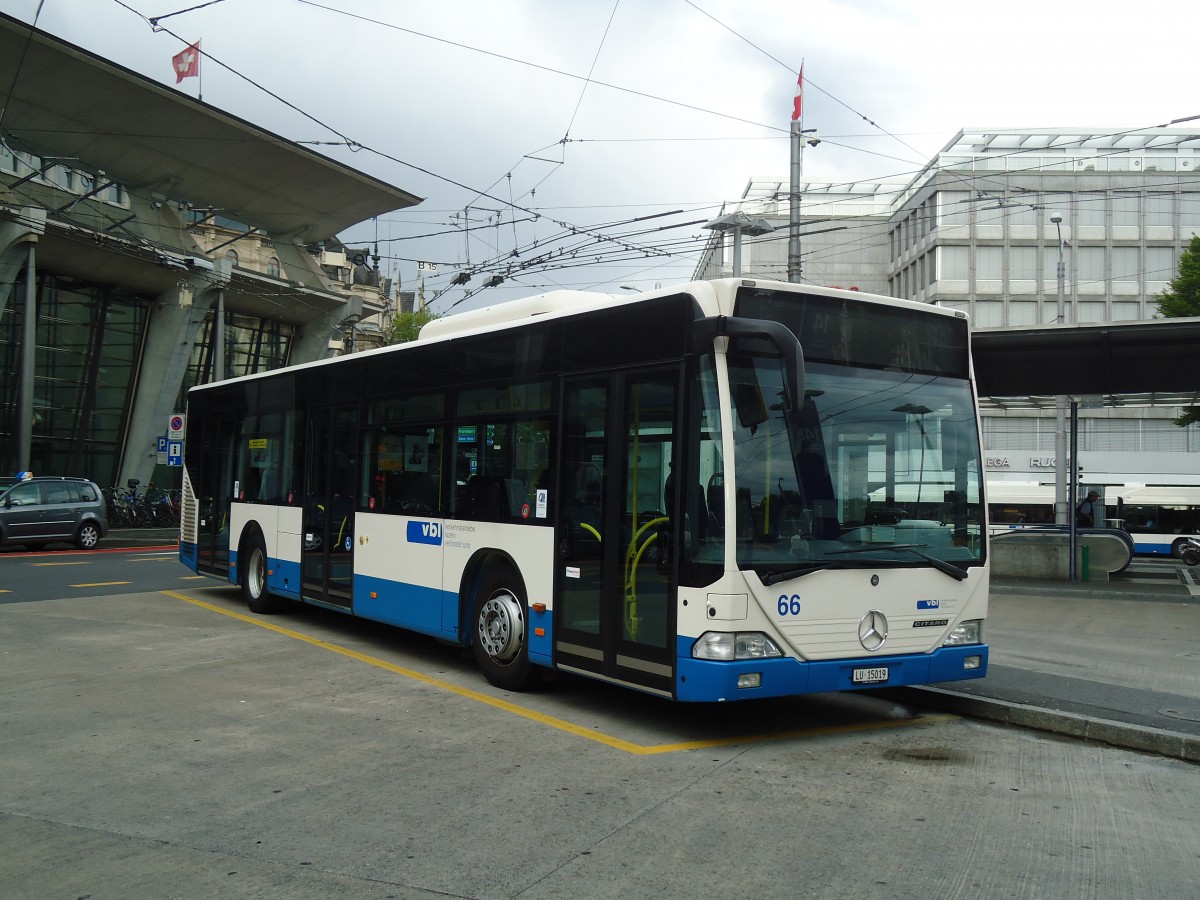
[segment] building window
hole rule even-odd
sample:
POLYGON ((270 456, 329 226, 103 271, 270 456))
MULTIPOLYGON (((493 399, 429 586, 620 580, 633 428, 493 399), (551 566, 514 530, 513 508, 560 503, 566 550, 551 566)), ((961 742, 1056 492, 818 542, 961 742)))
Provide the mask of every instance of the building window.
POLYGON ((938 202, 938 226, 950 226, 967 225, 970 221, 970 193, 963 191, 942 191, 937 194, 938 202))
MULTIPOLYGON (((295 328, 288 324, 233 313, 226 315, 224 349, 224 372, 221 379, 275 370, 287 365, 295 328)), ((189 388, 214 380, 215 355, 213 344, 214 314, 209 310, 193 350, 175 407, 182 410, 189 388)))
POLYGON ((975 309, 972 324, 977 327, 996 327, 1004 325, 1004 304, 1000 301, 980 301, 975 303, 975 309))
POLYGON ((1103 283, 1105 278, 1104 267, 1104 258, 1105 252, 1103 247, 1082 247, 1077 249, 1078 263, 1078 270, 1077 274, 1078 282, 1083 285, 1103 283))
POLYGON ((1112 250, 1112 281, 1117 282, 1138 282, 1140 274, 1140 269, 1138 257, 1138 247, 1117 247, 1112 250))
POLYGON ((1000 281, 1003 276, 1003 246, 979 246, 976 251, 976 281, 1000 281))
POLYGON ((1145 225, 1150 226, 1172 226, 1172 194, 1148 194, 1145 198, 1145 225))
POLYGON ((239 258, 237 252, 232 249, 226 250, 224 255, 225 259, 229 260, 234 267, 239 266, 239 258))
POLYGON ((1033 205, 1021 205, 1008 208, 1008 223, 1010 226, 1015 225, 1036 225, 1039 217, 1039 210, 1035 209, 1033 205))
POLYGON ((1038 248, 1034 247, 1012 247, 1010 251, 1010 278, 1014 280, 1037 280, 1038 248))
POLYGON ((1105 194, 1101 192, 1079 192, 1076 196, 1076 224, 1080 226, 1098 226, 1103 227, 1105 223, 1105 194))
POLYGON ((1200 231, 1200 195, 1181 195, 1179 199, 1180 219, 1181 229, 1185 236, 1190 231, 1200 231))
MULTIPOLYGON (((128 400, 132 393, 148 317, 149 300, 110 289, 44 275, 38 277, 36 356, 31 469, 48 473, 85 476, 107 485, 114 480, 129 413, 128 400)), ((14 413, 18 402, 20 350, 24 305, 9 303, 0 315, 0 466, 5 472, 16 471, 16 450, 14 413)), ((16 280, 16 296, 24 296, 24 269, 16 280)))
POLYGON ((277 278, 280 277, 280 265, 279 260, 275 257, 270 257, 267 261, 266 268, 268 276, 277 278))
POLYGON ((1174 250, 1170 247, 1148 247, 1145 252, 1146 256, 1145 272, 1147 281, 1169 281, 1176 276, 1176 267, 1174 259, 1174 250))
POLYGON ((969 248, 965 246, 956 246, 944 245, 937 248, 938 273, 936 278, 948 280, 967 280, 969 276, 968 272, 969 248))
POLYGON ((1009 325, 1018 326, 1028 326, 1041 324, 1038 319, 1038 303, 1029 301, 1009 301, 1009 325))
POLYGON ((1138 207, 1139 195, 1131 193, 1114 193, 1112 200, 1113 216, 1112 225, 1117 226, 1139 226, 1138 207))
POLYGON ((1043 195, 1042 202, 1043 210, 1041 215, 1046 228, 1046 232, 1052 239, 1057 240, 1058 234, 1058 228, 1050 220, 1051 216, 1056 215, 1062 216, 1061 228, 1065 237, 1071 223, 1071 207, 1072 195, 1065 193, 1050 193, 1043 195))
POLYGON ((1038 419, 1031 417, 993 417, 982 418, 985 446, 988 451, 1021 450, 1038 450, 1038 419))

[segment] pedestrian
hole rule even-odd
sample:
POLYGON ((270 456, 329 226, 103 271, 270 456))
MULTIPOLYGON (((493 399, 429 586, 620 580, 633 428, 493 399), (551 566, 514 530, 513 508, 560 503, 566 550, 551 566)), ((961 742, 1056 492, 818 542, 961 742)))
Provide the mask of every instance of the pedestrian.
POLYGON ((1079 506, 1077 514, 1077 525, 1087 527, 1092 527, 1095 523, 1095 502, 1099 497, 1099 493, 1093 490, 1088 493, 1086 498, 1079 506))

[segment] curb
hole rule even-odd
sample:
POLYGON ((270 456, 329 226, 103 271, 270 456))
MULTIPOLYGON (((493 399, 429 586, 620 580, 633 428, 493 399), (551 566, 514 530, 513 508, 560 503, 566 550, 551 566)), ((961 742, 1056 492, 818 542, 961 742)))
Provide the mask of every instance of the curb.
POLYGON ((1195 600, 1184 585, 1167 582, 1141 585, 1122 584, 1118 586, 1100 583, 1087 584, 1083 583, 1056 582, 1050 583, 1032 579, 1025 583, 1007 579, 1001 582, 991 581, 989 588, 991 594, 1036 594, 1049 596, 1135 600, 1182 601, 1191 601, 1195 600))
POLYGON ((1191 763, 1200 763, 1200 737, 1149 727, 1085 716, 1002 700, 958 693, 935 687, 894 688, 886 693, 908 703, 967 716, 1074 738, 1103 743, 1120 748, 1146 752, 1191 763))

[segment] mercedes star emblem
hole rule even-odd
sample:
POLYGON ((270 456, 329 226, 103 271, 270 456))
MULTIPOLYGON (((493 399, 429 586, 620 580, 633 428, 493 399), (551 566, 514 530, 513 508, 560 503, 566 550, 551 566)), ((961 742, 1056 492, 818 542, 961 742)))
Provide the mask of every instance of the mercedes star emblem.
POLYGON ((877 610, 870 610, 863 616, 858 628, 858 634, 861 645, 868 651, 878 650, 885 643, 888 633, 888 622, 883 613, 877 610))

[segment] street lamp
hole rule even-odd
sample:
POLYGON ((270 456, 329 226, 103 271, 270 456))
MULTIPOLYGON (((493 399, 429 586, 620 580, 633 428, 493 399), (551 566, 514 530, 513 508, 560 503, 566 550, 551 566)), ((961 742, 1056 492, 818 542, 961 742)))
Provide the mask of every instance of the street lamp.
POLYGON ((775 230, 773 225, 767 219, 760 217, 752 218, 743 212, 737 212, 720 216, 706 223, 704 228, 720 232, 733 231, 733 277, 741 277, 741 238, 743 234, 750 236, 758 236, 770 233, 775 230))
MULTIPOLYGON (((1067 495, 1067 446, 1066 423, 1066 397, 1059 394, 1056 398, 1055 460, 1055 523, 1060 526, 1069 524, 1071 511, 1067 495)), ((1058 211, 1050 214, 1050 222, 1056 226, 1058 240, 1057 287, 1057 324, 1061 325, 1066 324, 1065 311, 1065 268, 1064 253, 1065 243, 1062 237, 1061 224, 1064 218, 1058 211)))
POLYGON ((1062 236, 1061 224, 1063 220, 1061 213, 1055 212, 1050 215, 1050 221, 1056 226, 1058 242, 1057 285, 1057 323, 1066 324, 1065 311, 1065 268, 1064 251, 1066 244, 1062 236))

